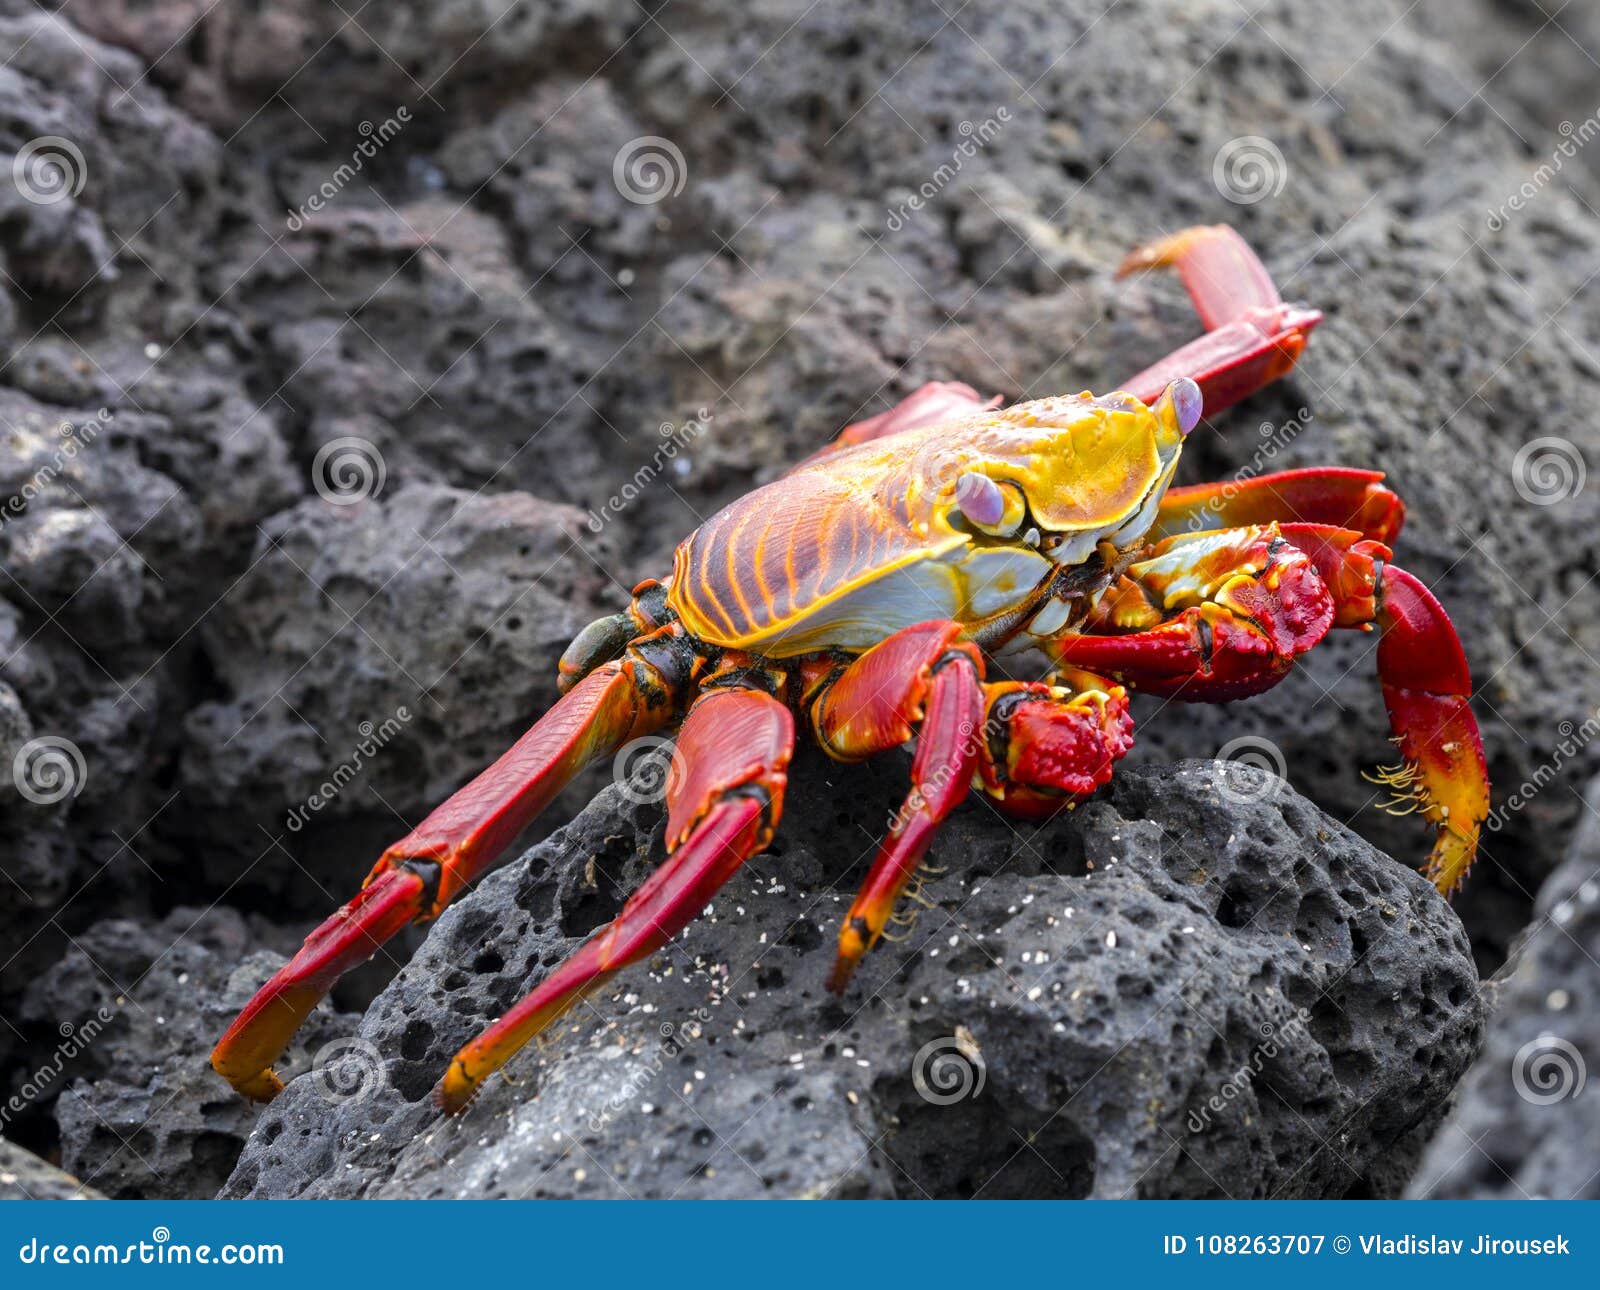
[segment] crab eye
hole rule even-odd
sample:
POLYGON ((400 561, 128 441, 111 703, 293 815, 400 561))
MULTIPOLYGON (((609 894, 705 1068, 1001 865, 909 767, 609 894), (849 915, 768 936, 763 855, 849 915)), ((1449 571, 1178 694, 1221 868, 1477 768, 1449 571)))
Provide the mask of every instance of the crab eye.
POLYGON ((955 494, 957 504, 962 513, 972 524, 984 528, 995 527, 1005 518, 1006 499, 1002 488, 986 475, 976 472, 966 472, 957 479, 955 494))
POLYGON ((1201 389, 1194 380, 1186 377, 1173 381, 1164 392, 1156 407, 1158 414, 1164 412, 1170 416, 1180 434, 1185 437, 1197 426, 1203 413, 1204 400, 1201 389))
POLYGON ((1026 520, 1027 506, 1021 490, 1009 481, 996 481, 978 471, 967 471, 957 478, 955 490, 956 506, 967 525, 991 536, 1009 537, 1017 533, 1026 520))

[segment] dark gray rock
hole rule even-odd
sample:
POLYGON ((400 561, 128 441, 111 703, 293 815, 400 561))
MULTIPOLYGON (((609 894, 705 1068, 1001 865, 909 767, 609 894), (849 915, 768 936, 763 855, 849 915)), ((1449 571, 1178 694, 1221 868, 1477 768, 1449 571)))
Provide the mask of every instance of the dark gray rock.
POLYGON ((375 850, 352 859, 352 819, 394 836, 505 749, 556 696, 556 659, 579 629, 602 612, 614 590, 603 570, 610 549, 574 509, 515 493, 478 494, 436 485, 416 485, 345 505, 314 497, 263 524, 251 566, 202 627, 225 697, 199 705, 186 718, 182 787, 191 826, 208 833, 208 823, 247 813, 260 827, 239 855, 225 857, 209 846, 210 862, 251 865, 271 839, 275 855, 299 857, 327 885, 311 894, 320 912, 328 906, 327 890, 353 890, 375 850))
POLYGON ((1539 891, 1534 920, 1505 966, 1487 988, 1492 1014, 1484 1051, 1460 1087, 1458 1104, 1424 1156, 1410 1190, 1415 1197, 1600 1199, 1600 812, 1600 785, 1591 786, 1586 813, 1564 862, 1539 891))
POLYGON ((75 1178, 13 1143, 0 1138, 0 1200, 101 1199, 101 1195, 75 1178))
MULTIPOLYGON (((61 1135, 63 1166, 111 1197, 177 1198, 212 1195, 226 1178, 256 1118, 256 1109, 235 1095, 209 1068, 209 1048, 288 947, 285 936, 260 919, 247 920, 231 909, 178 907, 163 920, 148 925, 125 919, 109 919, 84 931, 60 962, 30 985, 21 1010, 22 1022, 58 1036, 71 1055, 52 1065, 49 1080, 34 1077, 39 1102, 52 1107, 61 1135)), ((287 1061, 302 1068, 356 1020, 324 1005, 298 1037, 287 1061)))
POLYGON ((1482 1012, 1464 932, 1432 889, 1264 774, 1238 772, 1252 800, 1223 799, 1213 763, 1129 773, 1102 799, 1043 829, 1004 829, 983 806, 962 811, 935 843, 924 911, 909 942, 876 951, 842 1001, 822 990, 839 918, 904 764, 853 770, 849 813, 832 800, 846 775, 804 757, 773 854, 749 865, 670 948, 617 978, 493 1082, 459 1123, 441 1120, 428 1096, 450 1053, 529 988, 615 908, 659 848, 658 811, 609 788, 575 822, 446 912, 414 959, 372 1005, 355 1038, 376 1067, 357 1098, 330 1102, 318 1078, 296 1080, 265 1113, 224 1194, 265 1196, 448 1195, 1338 1196, 1374 1188, 1403 1142, 1434 1121, 1481 1038, 1482 1012))
MULTIPOLYGON (((672 545, 705 515, 928 378, 958 378, 1009 397, 1111 385, 1196 329, 1174 282, 1114 283, 1110 271, 1131 242, 1196 221, 1231 220, 1259 247, 1287 292, 1329 312, 1296 376, 1193 438, 1184 481, 1333 461, 1385 467, 1412 507, 1397 558, 1435 588, 1462 626, 1496 785, 1527 782, 1591 706, 1596 489, 1532 498, 1514 463, 1530 439, 1557 436, 1569 475, 1599 469, 1600 328, 1588 284, 1600 253, 1592 146, 1548 178, 1561 124, 1592 117, 1593 16, 1529 3, 1349 0, 1334 12, 1273 0, 1244 22, 1233 0, 1171 6, 1033 0, 948 14, 919 3, 751 3, 730 26, 724 6, 681 0, 652 17, 628 0, 511 6, 417 0, 370 7, 357 21, 318 0, 68 0, 52 9, 0 0, 0 172, 32 140, 66 137, 85 157, 82 191, 45 204, 0 191, 0 479, 34 471, 58 419, 113 414, 90 459, 32 504, 0 554, 0 751, 61 736, 85 756, 83 791, 50 806, 20 801, 0 778, 2 1012, 85 929, 114 914, 152 925, 181 900, 267 912, 295 938, 363 873, 375 849, 496 752, 548 698, 561 630, 667 568, 672 545), (434 679, 417 669, 541 576, 475 522, 463 581, 420 571, 396 500, 442 484, 523 511, 538 497, 607 517, 568 557, 572 604, 546 603, 534 643, 487 632, 404 730, 356 787, 292 836, 282 824, 378 723, 434 679), (375 445, 389 472, 378 506, 333 519, 313 489, 318 452, 352 437, 375 445), (1216 181, 1220 150, 1242 136, 1268 136, 1284 162, 1261 201, 1235 203, 1216 181), (647 136, 669 140, 682 190, 652 204, 621 192, 613 167, 647 136), (298 229, 287 219, 404 105, 406 125, 298 229), (341 613, 393 575, 422 620, 380 595, 351 628, 341 613), (664 461, 661 426, 709 425, 664 461), (1510 217, 1489 218, 1538 176, 1538 194, 1510 217), (324 604, 285 556, 289 551, 330 589, 324 604), (355 532, 360 555, 327 551, 355 532)), ((1379 814, 1359 773, 1390 753, 1366 639, 1346 635, 1254 702, 1183 710, 1142 702, 1136 762, 1211 756, 1238 734, 1272 740, 1295 788, 1407 866, 1427 847, 1420 828, 1379 814)), ((1485 971, 1504 956, 1578 814, 1572 785, 1597 769, 1592 743, 1496 835, 1457 906, 1485 971)), ((0 1027, 0 1063, 15 1082, 52 1056, 54 1034, 0 1027)))
MULTIPOLYGON (((141 910, 154 877, 174 858, 158 819, 171 804, 172 713, 191 706, 197 685, 191 629, 232 575, 234 557, 255 523, 299 494, 276 416, 247 391, 247 350, 200 249, 215 243, 230 207, 221 141, 169 104, 131 53, 87 36, 58 15, 8 3, 0 15, 0 161, 7 179, 0 194, 0 296, 0 669, 13 757, 31 740, 64 741, 78 765, 70 791, 44 803, 14 793, 11 773, 0 782, 0 848, 6 857, 0 904, 8 939, 0 1004, 10 1016, 23 986, 61 953, 65 937, 111 912, 141 910)), ((18 1059, 24 1072, 50 1056, 53 1039, 18 1059)))
POLYGON ((297 142, 320 137, 316 130, 350 126, 358 113, 382 105, 452 102, 502 78, 565 69, 577 58, 588 60, 592 50, 622 42, 646 16, 625 0, 564 0, 494 9, 472 0, 398 0, 358 17, 318 0, 282 0, 265 8, 243 0, 63 0, 61 7, 76 23, 104 40, 136 50, 183 107, 227 134, 241 133, 254 145, 270 142, 276 129, 297 142), (280 96, 293 110, 260 121, 262 102, 280 96))

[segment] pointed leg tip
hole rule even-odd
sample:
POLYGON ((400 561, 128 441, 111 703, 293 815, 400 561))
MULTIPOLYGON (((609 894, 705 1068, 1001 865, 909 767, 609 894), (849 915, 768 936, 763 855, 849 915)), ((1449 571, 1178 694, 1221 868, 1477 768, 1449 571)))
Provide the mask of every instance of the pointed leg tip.
POLYGON ((1194 249, 1197 244, 1242 241, 1229 225, 1195 225, 1140 244, 1128 252, 1120 263, 1115 276, 1121 278, 1141 270, 1172 265, 1181 257, 1194 249))
POLYGON ((454 1059, 445 1074, 435 1085, 432 1091, 433 1104, 447 1116, 458 1116, 465 1111, 479 1091, 480 1085, 467 1074, 459 1059, 454 1059))
POLYGON ((1476 857, 1478 829, 1474 824, 1469 837, 1450 831, 1450 826, 1446 826, 1422 871, 1444 899, 1451 900, 1463 887, 1476 857))
POLYGON ((235 1071, 230 1073, 226 1055, 214 1050, 211 1060, 212 1069, 221 1077, 239 1094, 251 1102, 264 1104, 272 1101, 283 1091, 284 1083, 274 1070, 268 1067, 249 1075, 243 1075, 235 1071))
POLYGON ((841 930, 837 955, 826 984, 827 990, 836 997, 842 996, 848 987, 859 965, 876 937, 871 933, 865 920, 852 915, 841 930))

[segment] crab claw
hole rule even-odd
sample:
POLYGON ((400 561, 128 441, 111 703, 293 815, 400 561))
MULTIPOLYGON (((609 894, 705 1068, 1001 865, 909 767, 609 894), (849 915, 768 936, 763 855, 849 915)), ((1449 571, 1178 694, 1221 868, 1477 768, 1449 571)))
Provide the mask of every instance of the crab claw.
POLYGON ((1472 688, 1466 659, 1453 625, 1435 597, 1412 575, 1385 563, 1378 584, 1376 621, 1382 634, 1377 652, 1379 676, 1392 730, 1401 750, 1402 765, 1381 769, 1367 778, 1395 791, 1385 808, 1396 814, 1420 813, 1438 831, 1424 871, 1446 897, 1459 889, 1475 857, 1479 834, 1490 807, 1487 767, 1477 724, 1468 703, 1472 688))
POLYGON ((1045 818, 1111 780, 1113 766, 1133 745, 1133 724, 1124 688, 1086 671, 1060 668, 1048 683, 1004 681, 986 684, 986 738, 980 746, 979 786, 1010 813, 1023 818, 1045 818))

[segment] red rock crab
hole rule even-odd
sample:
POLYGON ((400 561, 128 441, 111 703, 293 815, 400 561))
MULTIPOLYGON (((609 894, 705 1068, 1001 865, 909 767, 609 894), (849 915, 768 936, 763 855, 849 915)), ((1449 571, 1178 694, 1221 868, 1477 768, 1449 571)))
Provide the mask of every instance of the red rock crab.
POLYGON ((1445 613, 1423 584, 1390 561, 1405 509, 1373 470, 1305 468, 1227 484, 1170 488, 1185 438, 1201 421, 1291 370, 1321 315, 1283 301, 1259 259, 1228 227, 1189 229, 1135 251, 1122 271, 1169 264, 1179 271, 1207 332, 1105 396, 1073 394, 1000 407, 961 384, 931 383, 888 412, 851 426, 803 465, 718 512, 678 546, 670 580, 641 584, 628 608, 583 630, 560 661, 563 696, 509 751, 382 855, 361 889, 258 992, 213 1050, 213 1067, 243 1094, 267 1099, 282 1086, 270 1066, 331 984, 407 923, 436 917, 584 766, 641 738, 676 730, 675 771, 666 788, 668 857, 617 915, 447 1065, 436 1096, 454 1112, 525 1043, 618 970, 654 952, 685 927, 738 867, 765 847, 778 825, 797 728, 840 761, 860 760, 916 739, 911 789, 842 924, 830 988, 840 992, 879 937, 943 819, 971 791, 1027 816, 1056 811, 1105 783, 1131 743, 1130 688, 1197 702, 1238 699, 1268 689, 1334 627, 1377 630, 1380 683, 1403 764, 1383 778, 1436 828, 1426 873, 1448 895, 1468 871, 1489 798, 1464 653, 1445 613), (1044 654, 1053 667, 1037 682, 991 678, 999 657, 1024 648, 1044 654))

